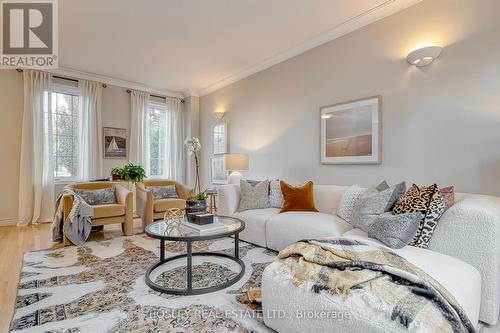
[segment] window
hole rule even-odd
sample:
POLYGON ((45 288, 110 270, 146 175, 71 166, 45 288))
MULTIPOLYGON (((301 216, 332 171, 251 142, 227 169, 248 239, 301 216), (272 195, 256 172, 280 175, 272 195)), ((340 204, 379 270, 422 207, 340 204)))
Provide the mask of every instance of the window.
POLYGON ((165 176, 166 170, 166 142, 167 130, 166 126, 167 122, 167 109, 165 104, 150 101, 148 113, 149 148, 149 173, 151 177, 161 177, 165 176))
POLYGON ((78 174, 78 150, 79 146, 78 142, 79 132, 79 113, 78 96, 77 92, 70 89, 54 87, 51 91, 50 108, 46 114, 46 118, 47 130, 52 129, 53 164, 54 166, 54 177, 56 180, 77 178, 78 174))

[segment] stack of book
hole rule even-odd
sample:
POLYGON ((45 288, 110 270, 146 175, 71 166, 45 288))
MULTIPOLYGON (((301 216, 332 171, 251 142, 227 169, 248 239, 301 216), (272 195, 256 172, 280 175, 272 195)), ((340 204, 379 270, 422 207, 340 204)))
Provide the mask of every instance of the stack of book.
POLYGON ((199 233, 201 235, 205 234, 209 234, 228 231, 230 227, 226 224, 216 221, 210 224, 201 225, 192 223, 185 220, 184 220, 181 225, 181 226, 199 233))

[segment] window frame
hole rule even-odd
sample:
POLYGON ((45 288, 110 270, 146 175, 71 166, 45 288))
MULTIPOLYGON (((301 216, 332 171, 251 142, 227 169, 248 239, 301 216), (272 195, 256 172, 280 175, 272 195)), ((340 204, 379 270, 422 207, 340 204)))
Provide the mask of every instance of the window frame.
POLYGON ((168 109, 166 104, 155 100, 150 99, 148 105, 147 126, 148 146, 148 159, 147 163, 149 167, 149 175, 152 179, 165 177, 165 169, 167 161, 167 156, 164 154, 166 149, 167 140, 166 136, 167 128, 166 129, 167 123, 168 109), (161 135, 161 131, 162 125, 159 126, 160 130, 159 140, 158 143, 160 147, 158 149, 158 157, 152 157, 151 150, 151 131, 150 112, 155 109, 159 110, 164 113, 163 117, 164 117, 163 131, 165 132, 163 138, 163 146, 162 144, 161 135), (162 172, 161 174, 152 174, 152 163, 151 163, 153 159, 158 160, 159 166, 161 166, 162 172), (163 147, 165 149, 160 149, 163 147))
MULTIPOLYGON (((78 101, 77 109, 78 115, 80 118, 79 111, 79 102, 80 104, 79 88, 76 86, 66 85, 59 83, 51 83, 48 90, 49 98, 49 106, 50 110, 49 114, 53 116, 52 103, 52 93, 70 95, 74 97, 77 97, 78 101)), ((62 176, 56 177, 56 154, 57 153, 53 152, 53 162, 54 170, 53 168, 54 176, 54 183, 58 184, 65 183, 71 183, 80 180, 80 176, 78 172, 74 175, 66 177, 62 176)), ((54 135, 52 132, 52 140, 54 140, 54 135)), ((78 134, 77 137, 78 140, 78 134)))

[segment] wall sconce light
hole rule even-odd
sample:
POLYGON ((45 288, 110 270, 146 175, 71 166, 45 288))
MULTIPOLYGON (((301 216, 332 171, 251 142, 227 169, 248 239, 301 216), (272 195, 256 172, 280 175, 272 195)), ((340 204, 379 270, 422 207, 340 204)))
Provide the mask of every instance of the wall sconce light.
POLYGON ((225 110, 218 110, 214 112, 213 112, 215 119, 216 117, 217 122, 220 122, 221 121, 225 114, 225 110))
POLYGON ((415 50, 411 52, 407 55, 407 60, 410 64, 415 66, 420 67, 428 65, 433 62, 437 58, 438 58, 441 53, 443 48, 439 46, 428 46, 415 50))

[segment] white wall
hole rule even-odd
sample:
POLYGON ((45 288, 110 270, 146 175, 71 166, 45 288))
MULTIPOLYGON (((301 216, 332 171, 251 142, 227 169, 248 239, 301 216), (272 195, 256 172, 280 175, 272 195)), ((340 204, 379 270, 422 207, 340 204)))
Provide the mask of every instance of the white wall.
POLYGON ((2 159, 0 177, 0 225, 17 223, 18 205, 19 173, 22 119, 23 107, 23 84, 22 75, 13 70, 0 70, 0 155, 2 159))
MULTIPOLYGON (((102 112, 102 127, 114 127, 127 129, 128 143, 130 142, 130 109, 131 105, 130 100, 130 94, 126 92, 125 88, 109 85, 103 89, 102 112)), ((111 171, 114 167, 122 167, 130 161, 127 159, 103 159, 103 168, 104 176, 106 177, 110 175, 111 171)))
POLYGON ((201 98, 200 102, 203 167, 202 177, 205 187, 210 183, 211 127, 215 122, 212 112, 222 107, 228 111, 225 118, 229 122, 231 152, 247 152, 250 156, 250 171, 244 175, 251 179, 282 178, 297 181, 311 180, 321 184, 359 184, 367 186, 385 179, 391 182, 405 180, 422 184, 437 182, 441 185, 454 184, 458 191, 500 194, 500 21, 497 16, 500 11, 500 0, 425 0, 419 4, 277 65, 201 98), (321 165, 319 151, 319 107, 378 94, 384 97, 383 163, 379 165, 321 165), (409 51, 424 42, 445 46, 443 53, 432 65, 421 69, 408 65, 404 58, 409 51))

